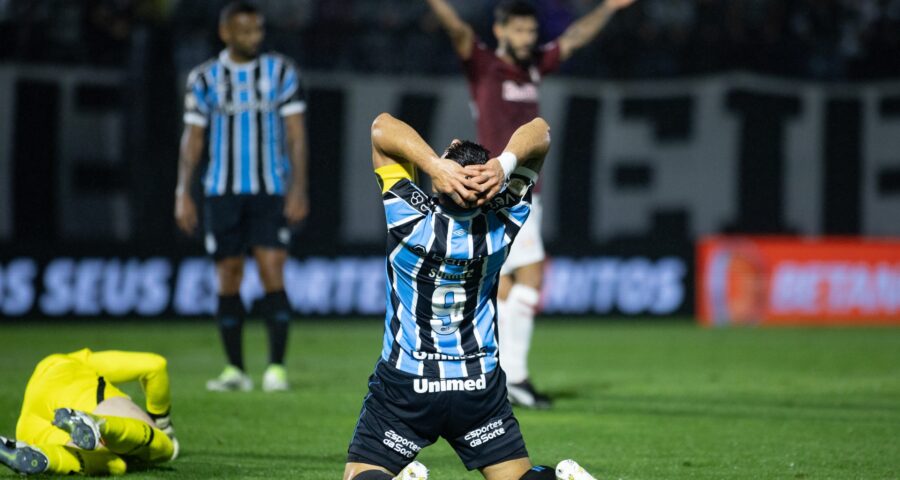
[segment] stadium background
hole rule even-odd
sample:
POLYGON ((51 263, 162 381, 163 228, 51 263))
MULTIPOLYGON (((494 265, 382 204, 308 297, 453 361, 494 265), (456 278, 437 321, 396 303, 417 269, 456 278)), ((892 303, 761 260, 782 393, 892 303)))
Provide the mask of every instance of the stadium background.
MULTIPOLYGON (((561 399, 557 412, 521 414, 531 445, 551 455, 588 457, 587 465, 627 478, 896 478, 900 393, 898 329, 696 330, 697 243, 711 235, 772 236, 789 240, 835 236, 883 241, 894 253, 872 260, 893 269, 879 298, 882 323, 900 322, 900 129, 900 0, 640 0, 542 86, 542 112, 554 128, 554 145, 545 176, 545 233, 551 258, 543 301, 548 320, 539 321, 532 363, 542 384, 561 399), (673 431, 685 444, 671 444, 673 431)), ((174 470, 154 473, 180 478, 304 476, 296 461, 331 473, 339 463, 363 391, 333 379, 355 378, 361 387, 377 352, 378 314, 383 310, 381 213, 369 165, 368 125, 378 112, 388 110, 413 124, 436 147, 457 136, 474 136, 465 84, 447 38, 419 0, 271 0, 259 2, 267 14, 267 46, 296 58, 308 89, 312 211, 292 249, 288 292, 299 318, 326 322, 301 322, 290 343, 297 394, 272 400, 258 394, 240 406, 198 390, 221 365, 213 324, 202 321, 215 305, 213 277, 199 238, 184 238, 172 218, 184 78, 191 67, 217 53, 216 16, 223 2, 112 0, 0 1, 0 306, 0 346, 3 358, 0 433, 10 432, 29 368, 44 354, 81 347, 151 349, 168 355, 175 370, 175 395, 191 450, 174 470), (291 433, 284 437, 295 444, 272 453, 271 462, 243 460, 259 472, 251 476, 206 443, 243 427, 216 424, 216 408, 252 417, 260 411, 306 411, 326 424, 296 420, 320 437, 291 433)), ((553 38, 596 1, 540 0, 543 39, 553 38)), ((491 1, 452 1, 483 38, 490 39, 491 1)), ((427 459, 452 478, 461 471, 446 448, 427 459)), ((242 292, 249 303, 261 293, 252 270, 242 292)), ((262 353, 261 328, 249 331, 248 354, 262 353)), ((265 417, 263 428, 279 428, 285 419, 265 417)))
MULTIPOLYGON (((899 236, 900 162, 897 130, 900 125, 900 65, 900 4, 896 1, 644 1, 617 16, 600 38, 566 64, 562 74, 548 79, 543 89, 543 112, 555 129, 555 142, 545 178, 545 236, 556 261, 550 264, 545 313, 682 316, 694 312, 695 241, 709 234, 899 236)), ((3 246, 0 307, 9 316, 200 314, 211 310, 212 277, 207 264, 188 260, 203 255, 202 242, 179 235, 171 216, 184 79, 190 68, 218 52, 215 24, 220 2, 113 1, 67 2, 4 2, 0 6, 0 36, 4 45, 0 67, 0 242, 3 246)), ((313 210, 293 250, 292 277, 318 280, 293 282, 289 293, 297 311, 318 314, 377 313, 380 308, 380 274, 381 216, 368 167, 368 123, 379 111, 391 111, 413 124, 435 146, 457 136, 474 137, 466 89, 448 41, 420 1, 268 1, 267 46, 295 57, 304 70, 310 101, 308 120, 313 210)), ((594 2, 550 0, 540 2, 543 39, 553 38, 594 2)), ((489 38, 490 2, 455 2, 484 38, 489 38)), ((248 302, 260 292, 251 279, 244 294, 248 302)))

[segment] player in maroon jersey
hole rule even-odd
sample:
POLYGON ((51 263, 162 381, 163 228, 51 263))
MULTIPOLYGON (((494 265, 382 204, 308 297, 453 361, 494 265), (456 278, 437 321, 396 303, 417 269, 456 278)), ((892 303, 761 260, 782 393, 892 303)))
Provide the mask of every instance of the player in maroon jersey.
MULTIPOLYGON (((446 0, 426 0, 450 37, 454 48, 461 59, 476 109, 477 134, 478 142, 489 150, 493 156, 499 156, 507 140, 517 127, 538 115, 539 86, 542 76, 555 71, 576 51, 593 40, 617 11, 630 5, 637 0, 605 0, 566 29, 559 38, 539 46, 537 11, 530 3, 520 0, 502 2, 496 9, 493 30, 498 46, 494 52, 478 39, 470 25, 463 21, 446 0)), ((526 223, 513 246, 502 272, 498 303, 501 338, 501 364, 507 375, 509 394, 512 403, 535 408, 549 408, 551 399, 535 390, 529 378, 527 359, 542 280, 544 250, 540 232, 541 206, 536 188, 531 217, 526 223)))

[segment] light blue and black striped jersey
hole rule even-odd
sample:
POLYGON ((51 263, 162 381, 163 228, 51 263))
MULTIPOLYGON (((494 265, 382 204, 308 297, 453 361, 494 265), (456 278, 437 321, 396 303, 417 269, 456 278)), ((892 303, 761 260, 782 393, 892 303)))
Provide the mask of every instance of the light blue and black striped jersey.
POLYGON ((531 190, 538 175, 521 167, 513 173, 508 187, 483 207, 475 210, 453 211, 428 195, 413 182, 414 174, 403 175, 403 166, 392 165, 376 170, 382 186, 387 229, 386 291, 387 303, 382 359, 402 371, 427 378, 460 378, 492 372, 498 365, 496 298, 500 271, 512 243, 531 211, 531 190))
POLYGON ((285 193, 290 172, 290 161, 285 143, 283 117, 304 113, 306 106, 305 95, 297 69, 291 60, 278 54, 270 53, 261 55, 252 62, 236 64, 229 57, 226 49, 217 57, 197 67, 189 74, 185 99, 184 123, 207 128, 209 161, 203 182, 205 194, 210 197, 231 194, 260 194, 281 195, 285 193))

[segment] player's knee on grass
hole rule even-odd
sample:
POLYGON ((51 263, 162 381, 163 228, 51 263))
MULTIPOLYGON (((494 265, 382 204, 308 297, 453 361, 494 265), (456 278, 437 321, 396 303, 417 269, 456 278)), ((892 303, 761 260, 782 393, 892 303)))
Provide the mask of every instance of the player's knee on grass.
POLYGON ((355 476, 352 480, 392 480, 394 477, 390 474, 386 472, 378 470, 369 470, 361 473, 355 476))
POLYGON ((547 466, 534 466, 528 471, 520 477, 520 480, 556 480, 555 469, 547 466))
POLYGON ((375 466, 370 464, 350 462, 345 465, 343 477, 344 480, 390 480, 394 478, 394 475, 389 473, 384 468, 375 466))

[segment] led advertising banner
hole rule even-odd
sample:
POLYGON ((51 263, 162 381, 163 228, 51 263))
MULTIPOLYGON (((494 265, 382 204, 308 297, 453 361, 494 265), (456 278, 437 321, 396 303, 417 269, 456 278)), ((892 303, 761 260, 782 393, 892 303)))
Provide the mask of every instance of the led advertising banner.
MULTIPOLYGON (((217 305, 216 282, 212 261, 204 257, 169 258, 57 257, 42 261, 25 256, 0 261, 0 318, 31 317, 63 317, 67 318, 197 316, 212 315, 217 305)), ((678 256, 650 257, 635 255, 579 258, 560 257, 548 260, 542 302, 545 314, 586 315, 669 316, 688 313, 688 260, 678 256)), ((384 257, 349 257, 314 257, 290 260, 285 269, 286 292, 293 308, 299 316, 383 315, 385 310, 384 257)), ((255 264, 249 260, 240 293, 249 310, 264 293, 255 264)))
POLYGON ((825 238, 807 239, 784 237, 708 237, 699 242, 697 258, 697 311, 700 322, 705 325, 729 325, 750 324, 773 325, 900 325, 900 239, 825 238))

